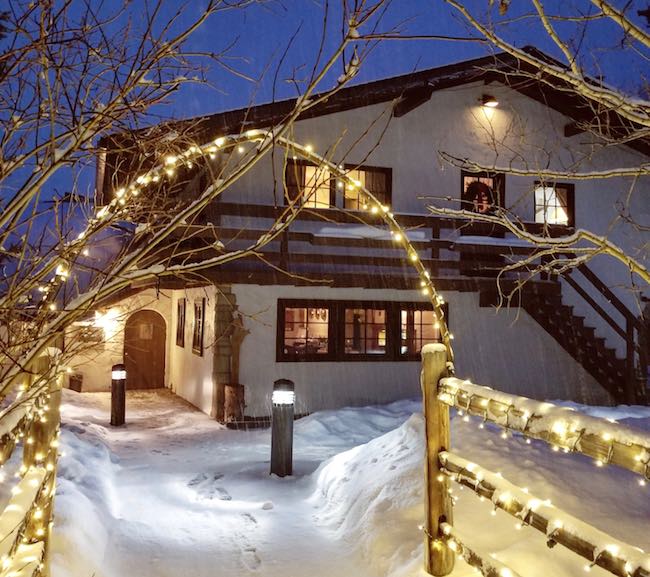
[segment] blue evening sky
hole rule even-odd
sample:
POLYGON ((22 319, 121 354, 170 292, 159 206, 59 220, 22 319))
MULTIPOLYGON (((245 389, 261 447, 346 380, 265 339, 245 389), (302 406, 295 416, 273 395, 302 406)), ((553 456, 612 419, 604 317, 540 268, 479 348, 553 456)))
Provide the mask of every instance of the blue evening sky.
MULTIPOLYGON (((188 117, 246 106, 251 103, 267 102, 273 100, 273 80, 278 63, 292 36, 297 34, 278 75, 275 97, 279 99, 296 96, 296 87, 287 82, 295 68, 301 76, 307 76, 314 64, 323 30, 324 2, 313 0, 271 0, 248 8, 217 14, 205 23, 188 44, 191 49, 219 51, 232 43, 229 64, 248 75, 262 80, 258 82, 244 80, 218 66, 212 66, 208 76, 214 87, 185 87, 172 104, 156 111, 165 116, 188 117)), ((579 43, 584 66, 593 74, 604 74, 606 82, 637 94, 650 70, 646 60, 630 50, 621 49, 622 34, 619 28, 606 20, 595 20, 588 23, 585 34, 578 33, 575 24, 556 22, 559 32, 579 43)), ((380 42, 363 65, 355 83, 377 79, 442 65, 484 55, 494 49, 480 43, 424 40, 393 40, 380 42)), ((384 31, 401 24, 400 30, 406 35, 425 35, 476 36, 459 14, 442 0, 392 0, 378 27, 384 31)), ((558 58, 562 55, 551 43, 536 20, 521 17, 532 9, 529 3, 513 2, 506 16, 514 21, 504 33, 517 47, 532 44, 558 58)), ((591 2, 585 0, 545 1, 550 14, 594 14, 598 12, 591 2)), ((340 1, 334 0, 330 4, 324 53, 331 53, 341 36, 340 1)), ((189 22, 206 4, 194 1, 186 4, 168 2, 167 15, 184 5, 181 21, 189 22)), ((627 2, 629 14, 643 27, 646 21, 637 16, 637 10, 647 7, 647 2, 627 2)), ((488 0, 474 0, 464 4, 475 14, 485 14, 488 0)), ((338 65, 329 78, 330 87, 342 70, 338 65)), ((494 8, 491 15, 498 20, 498 10, 494 8)))

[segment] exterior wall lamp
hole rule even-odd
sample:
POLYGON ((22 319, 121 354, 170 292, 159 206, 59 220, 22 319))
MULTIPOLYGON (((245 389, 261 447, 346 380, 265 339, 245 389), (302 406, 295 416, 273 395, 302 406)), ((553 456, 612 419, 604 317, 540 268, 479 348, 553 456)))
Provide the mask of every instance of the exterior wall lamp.
POLYGON ((493 96, 491 95, 484 94, 481 98, 481 102, 482 106, 489 108, 496 108, 499 104, 498 100, 493 96))

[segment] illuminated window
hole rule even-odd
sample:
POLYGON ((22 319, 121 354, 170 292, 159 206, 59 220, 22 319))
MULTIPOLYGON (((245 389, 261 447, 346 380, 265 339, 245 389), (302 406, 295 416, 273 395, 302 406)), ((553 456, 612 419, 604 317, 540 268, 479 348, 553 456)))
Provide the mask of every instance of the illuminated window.
POLYGON ((419 354, 423 345, 431 343, 440 342, 440 327, 437 316, 433 310, 408 309, 401 311, 401 333, 400 354, 410 356, 419 354))
MULTIPOLYGON (((345 301, 322 300, 314 301, 287 299, 278 299, 277 361, 361 361, 366 360, 389 361, 417 361, 423 344, 440 341, 440 332, 438 322, 430 304, 425 303, 345 301)), ((445 318, 447 319, 447 309, 445 304, 445 318)))
POLYGON ((343 189, 343 204, 344 208, 355 210, 362 210, 367 209, 368 200, 362 191, 362 187, 369 191, 381 204, 390 204, 390 198, 391 170, 384 168, 362 167, 348 170, 347 175, 351 182, 344 183, 343 181, 339 181, 339 189, 343 189))
POLYGON ((283 342, 283 355, 308 357, 314 355, 327 355, 329 351, 329 321, 330 315, 327 307, 286 307, 284 311, 283 342))
POLYGON ((333 195, 333 182, 328 168, 321 166, 315 166, 303 161, 295 160, 287 163, 285 179, 286 177, 287 192, 289 199, 293 201, 304 195, 304 206, 312 208, 329 208, 332 204, 331 200, 333 195))
POLYGON ((367 199, 361 190, 364 188, 374 195, 380 203, 389 205, 391 200, 391 182, 392 174, 391 169, 374 167, 358 166, 351 167, 346 165, 344 169, 349 180, 336 180, 328 168, 323 166, 316 166, 305 161, 296 159, 288 161, 286 169, 285 178, 288 200, 295 200, 304 194, 305 206, 312 208, 328 208, 337 206, 353 210, 363 210, 367 208, 367 199))
POLYGON ((504 174, 482 172, 478 173, 473 173, 462 171, 461 174, 462 183, 461 194, 461 207, 462 209, 485 214, 489 214, 495 212, 496 208, 504 206, 505 196, 505 178, 504 174))
POLYGON ((374 355, 386 353, 386 311, 381 309, 345 308, 345 346, 344 350, 345 354, 370 354, 374 355))
POLYGON ((546 183, 535 183, 535 222, 538 223, 570 226, 574 226, 574 187, 570 184, 547 184, 546 183))

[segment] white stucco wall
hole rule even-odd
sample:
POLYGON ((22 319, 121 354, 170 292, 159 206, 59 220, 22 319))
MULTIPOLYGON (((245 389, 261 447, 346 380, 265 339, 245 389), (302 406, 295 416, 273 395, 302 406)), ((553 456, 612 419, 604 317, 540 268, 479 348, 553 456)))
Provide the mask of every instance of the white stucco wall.
MULTIPOLYGON (((71 371, 83 375, 83 391, 110 391, 112 365, 123 362, 124 356, 124 327, 130 315, 139 310, 152 310, 158 312, 165 321, 166 328, 165 351, 165 385, 168 386, 170 371, 171 297, 169 293, 155 291, 148 289, 102 310, 101 313, 107 313, 111 320, 107 323, 104 331, 106 342, 97 346, 84 346, 82 350, 72 358, 68 364, 71 371)), ((70 346, 76 347, 75 343, 70 342, 70 346)))
MULTIPOLYGON (((297 412, 308 412, 347 405, 375 404, 420 395, 420 362, 276 362, 277 298, 422 301, 421 295, 414 291, 376 290, 318 287, 292 287, 235 285, 233 289, 247 329, 251 331, 243 342, 240 381, 244 384, 248 415, 266 415, 270 413, 270 396, 273 382, 282 377, 296 382, 297 412)), ((457 374, 504 391, 544 399, 558 398, 607 402, 607 397, 598 384, 546 333, 522 310, 517 321, 504 310, 496 316, 492 309, 478 307, 478 294, 449 292, 443 294, 448 303, 452 332, 458 337, 454 340, 457 374)))
POLYGON ((173 330, 171 340, 171 361, 169 385, 174 392, 209 415, 212 407, 213 390, 212 377, 216 290, 214 286, 205 287, 171 291, 171 309, 173 330), (194 312, 194 301, 205 297, 203 356, 199 356, 192 351, 193 320, 194 312), (180 298, 186 298, 185 347, 176 346, 177 303, 180 298))
MULTIPOLYGON (((457 202, 447 203, 444 198, 460 199, 461 170, 441 161, 439 155, 441 151, 491 165, 585 171, 639 165, 648 161, 644 156, 626 147, 601 147, 593 144, 586 133, 564 138, 564 126, 573 120, 496 82, 490 85, 475 83, 435 92, 430 101, 400 118, 390 118, 390 102, 297 122, 294 139, 324 154, 336 143, 335 151, 328 155, 336 162, 360 163, 393 168, 393 208, 396 213, 425 213, 427 203, 458 208, 457 202), (499 108, 487 110, 478 104, 483 93, 493 94, 499 101, 499 108)), ((641 233, 618 218, 617 205, 627 202, 638 223, 650 220, 650 178, 644 177, 635 182, 628 178, 575 181, 575 202, 576 226, 604 235, 643 262, 647 260, 648 233, 641 233)), ((275 172, 269 155, 223 195, 224 201, 269 204, 275 199, 282 204, 282 153, 275 155, 275 172)), ((629 290, 630 277, 624 266, 610 257, 600 257, 589 264, 605 283, 612 287, 631 310, 639 312, 638 291, 629 290)), ((529 222, 534 219, 533 177, 518 177, 507 175, 506 180, 506 205, 516 215, 529 222)), ((565 304, 575 305, 579 314, 587 317, 587 323, 597 329, 597 335, 608 338, 608 345, 624 353, 624 344, 601 318, 574 292, 567 289, 564 293, 565 304)))

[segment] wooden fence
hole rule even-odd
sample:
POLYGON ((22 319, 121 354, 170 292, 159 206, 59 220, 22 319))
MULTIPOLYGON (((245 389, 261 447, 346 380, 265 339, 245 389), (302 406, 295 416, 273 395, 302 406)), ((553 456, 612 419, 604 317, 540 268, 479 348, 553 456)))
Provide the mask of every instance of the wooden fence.
POLYGON ((60 415, 59 413, 62 378, 57 362, 57 349, 50 349, 50 354, 40 358, 31 369, 15 379, 13 391, 4 399, 0 417, 0 466, 17 470, 13 479, 5 478, 3 484, 5 490, 12 483, 5 506, 0 515, 0 577, 45 577, 49 574, 48 559, 48 545, 51 531, 53 502, 55 487, 60 415))
POLYGON ((513 516, 520 526, 528 526, 538 530, 549 547, 560 544, 586 560, 585 571, 596 565, 620 577, 650 577, 650 555, 595 528, 509 482, 501 476, 450 451, 449 407, 502 427, 505 433, 515 431, 530 439, 544 440, 556 451, 580 453, 593 459, 596 466, 615 465, 639 475, 639 484, 644 485, 650 480, 650 435, 606 420, 588 416, 568 408, 504 393, 449 376, 445 345, 434 345, 423 347, 422 382, 427 441, 425 473, 426 479, 425 563, 428 573, 437 576, 447 575, 453 570, 455 558, 458 554, 487 577, 518 577, 519 573, 473 547, 453 526, 453 503, 450 494, 450 482, 454 481, 470 489, 479 497, 490 500, 493 506, 513 516))

